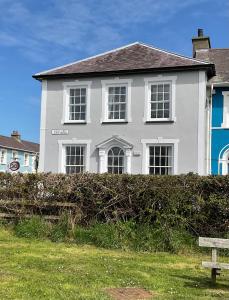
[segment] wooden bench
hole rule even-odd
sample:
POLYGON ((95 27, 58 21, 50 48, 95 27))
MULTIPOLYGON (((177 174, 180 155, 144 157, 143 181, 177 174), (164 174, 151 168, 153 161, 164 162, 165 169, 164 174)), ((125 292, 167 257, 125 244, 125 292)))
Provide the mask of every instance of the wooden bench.
POLYGON ((219 275, 220 275, 220 270, 223 269, 229 269, 229 264, 227 263, 221 263, 217 262, 217 249, 229 249, 229 239, 208 238, 204 237, 199 237, 199 246, 204 247, 208 247, 212 248, 212 261, 208 262, 203 261, 202 264, 203 267, 212 269, 211 270, 211 274, 212 282, 215 283, 216 281, 216 276, 219 275))

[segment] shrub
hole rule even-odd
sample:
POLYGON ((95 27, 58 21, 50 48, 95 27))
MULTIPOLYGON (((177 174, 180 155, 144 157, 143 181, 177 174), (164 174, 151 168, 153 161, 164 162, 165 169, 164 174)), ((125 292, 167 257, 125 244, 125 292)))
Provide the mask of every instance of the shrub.
MULTIPOLYGON (((162 236, 166 231, 167 247, 171 244, 173 234, 168 232, 178 229, 182 232, 186 231, 196 236, 200 235, 216 237, 225 237, 228 231, 229 225, 229 176, 209 176, 203 177, 193 174, 173 176, 130 175, 92 174, 76 174, 72 175, 56 174, 2 174, 0 176, 0 199, 7 202, 0 207, 0 212, 6 213, 15 210, 20 218, 25 214, 50 215, 60 215, 64 212, 69 213, 71 209, 70 231, 74 231, 75 223, 85 226, 100 223, 121 223, 133 220, 136 225, 147 224, 161 231, 162 236), (73 206, 64 208, 59 203, 72 203, 73 206)), ((120 231, 123 237, 129 234, 127 228, 123 229, 121 224, 119 229, 112 227, 108 229, 108 241, 110 235, 120 235, 120 231)), ((54 239, 59 239, 59 233, 53 233, 54 239)), ((56 232, 62 231, 61 226, 56 228, 56 232)), ((131 235, 133 230, 131 226, 131 235)))

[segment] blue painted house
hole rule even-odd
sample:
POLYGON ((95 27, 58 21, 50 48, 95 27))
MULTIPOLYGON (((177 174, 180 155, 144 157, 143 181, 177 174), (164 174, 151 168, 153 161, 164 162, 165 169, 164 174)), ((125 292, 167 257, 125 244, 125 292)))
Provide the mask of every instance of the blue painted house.
POLYGON ((10 163, 15 162, 15 161, 19 162, 19 168, 17 172, 26 173, 32 173, 36 172, 39 153, 39 144, 28 141, 22 140, 20 135, 17 131, 13 131, 10 137, 0 135, 0 172, 12 172, 10 169, 10 163))
POLYGON ((229 48, 223 49, 215 49, 211 48, 210 39, 204 35, 202 30, 198 33, 198 37, 193 39, 193 52, 195 58, 215 64, 216 74, 209 82, 209 88, 210 92, 209 101, 211 102, 210 123, 211 124, 209 137, 210 143, 210 148, 209 163, 209 173, 216 175, 225 175, 229 174, 229 48))

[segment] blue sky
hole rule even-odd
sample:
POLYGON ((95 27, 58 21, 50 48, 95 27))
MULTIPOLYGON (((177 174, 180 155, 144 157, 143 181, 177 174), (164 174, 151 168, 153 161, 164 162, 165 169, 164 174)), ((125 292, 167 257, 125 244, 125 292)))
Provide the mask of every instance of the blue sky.
POLYGON ((206 35, 210 35, 213 48, 229 48, 229 0, 106 0, 0 0, 0 72, 1 76, 0 87, 0 134, 9 135, 14 128, 20 131, 23 138, 37 142, 39 141, 40 101, 40 83, 31 77, 35 73, 109 50, 136 41, 141 41, 171 51, 190 56, 192 51, 191 38, 196 34, 197 28, 204 28, 206 35))

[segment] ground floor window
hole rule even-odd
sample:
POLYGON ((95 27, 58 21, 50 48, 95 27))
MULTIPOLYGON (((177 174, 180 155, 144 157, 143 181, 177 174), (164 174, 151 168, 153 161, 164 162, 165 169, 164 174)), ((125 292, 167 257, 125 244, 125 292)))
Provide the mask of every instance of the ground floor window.
POLYGON ((120 147, 112 147, 108 152, 108 157, 107 155, 108 163, 107 162, 108 169, 108 173, 119 174, 123 174, 124 172, 124 161, 125 157, 124 152, 120 147))
POLYGON ((158 145, 154 145, 156 146, 149 146, 149 174, 158 175, 168 175, 172 174, 173 166, 173 151, 172 146, 158 145))
POLYGON ((5 149, 1 149, 0 152, 0 164, 6 164, 7 162, 7 151, 5 149))
POLYGON ((24 156, 24 166, 29 166, 29 154, 25 153, 24 156))
POLYGON ((65 170, 67 174, 78 173, 83 173, 85 170, 85 146, 71 145, 65 147, 66 151, 65 150, 66 156, 66 161, 65 170))
POLYGON ((222 175, 229 175, 229 149, 225 151, 223 155, 221 160, 222 166, 222 175))

